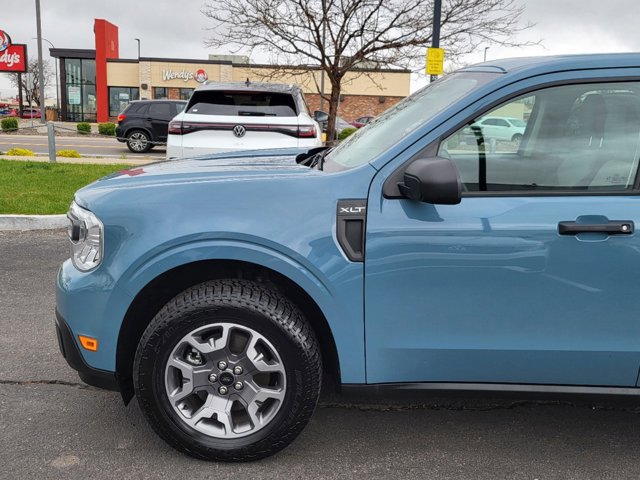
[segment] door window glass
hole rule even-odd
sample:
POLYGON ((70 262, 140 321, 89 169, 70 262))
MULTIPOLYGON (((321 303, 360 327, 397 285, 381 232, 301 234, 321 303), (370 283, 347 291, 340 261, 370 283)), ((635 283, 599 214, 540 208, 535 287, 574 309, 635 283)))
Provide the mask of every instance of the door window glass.
POLYGON ((463 127, 442 142, 439 149, 439 155, 452 159, 459 170, 465 191, 518 191, 539 190, 588 191, 627 190, 633 187, 640 154, 640 82, 624 83, 569 85, 549 88, 511 100, 463 127), (498 119, 505 126, 498 126, 498 119))

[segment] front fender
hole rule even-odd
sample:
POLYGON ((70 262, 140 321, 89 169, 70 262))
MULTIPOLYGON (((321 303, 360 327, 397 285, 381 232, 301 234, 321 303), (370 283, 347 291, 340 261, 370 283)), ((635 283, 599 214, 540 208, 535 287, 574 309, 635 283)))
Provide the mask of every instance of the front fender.
MULTIPOLYGON (((82 317, 82 330, 74 333, 100 338, 100 348, 98 352, 82 351, 86 361, 91 367, 114 371, 119 332, 125 315, 136 297, 148 284, 161 275, 175 268, 202 261, 219 260, 235 260, 252 263, 274 271, 286 277, 305 291, 319 307, 327 320, 335 341, 341 368, 342 380, 347 383, 361 383, 365 381, 364 352, 364 327, 362 307, 362 264, 342 261, 327 262, 319 267, 293 251, 283 251, 250 238, 183 238, 169 245, 160 246, 152 250, 139 261, 132 264, 116 278, 103 272, 104 281, 102 293, 96 286, 95 277, 91 284, 94 315, 90 318, 82 317)), ((77 310, 77 302, 73 303, 72 290, 83 289, 77 283, 82 281, 82 273, 71 271, 61 277, 76 276, 70 283, 69 278, 59 284, 77 284, 61 297, 66 301, 59 307, 65 310, 77 310)), ((72 325, 80 313, 76 311, 66 315, 72 325)), ((90 293, 84 290, 84 299, 90 293)))

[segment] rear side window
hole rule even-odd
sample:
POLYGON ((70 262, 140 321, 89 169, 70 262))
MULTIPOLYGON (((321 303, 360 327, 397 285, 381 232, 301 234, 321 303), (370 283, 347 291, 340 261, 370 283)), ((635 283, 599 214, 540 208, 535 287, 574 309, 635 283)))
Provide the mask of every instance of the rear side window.
POLYGON ((123 113, 137 113, 142 114, 146 112, 148 105, 149 104, 144 103, 137 102, 133 103, 130 103, 124 111, 123 113))
POLYGON ((187 109, 187 113, 210 115, 235 116, 258 116, 291 117, 297 116, 297 110, 293 96, 289 94, 269 92, 245 92, 223 91, 195 91, 192 96, 187 109))

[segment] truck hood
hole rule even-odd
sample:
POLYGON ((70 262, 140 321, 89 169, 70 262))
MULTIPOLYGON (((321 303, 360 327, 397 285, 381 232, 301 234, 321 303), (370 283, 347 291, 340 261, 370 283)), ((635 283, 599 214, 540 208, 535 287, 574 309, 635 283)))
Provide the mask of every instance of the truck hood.
POLYGON ((250 151, 210 155, 186 159, 164 161, 123 170, 102 178, 80 190, 78 196, 91 190, 159 186, 169 184, 220 181, 235 181, 265 179, 273 177, 317 175, 321 172, 296 164, 296 155, 304 153, 307 149, 283 149, 279 150, 250 151))

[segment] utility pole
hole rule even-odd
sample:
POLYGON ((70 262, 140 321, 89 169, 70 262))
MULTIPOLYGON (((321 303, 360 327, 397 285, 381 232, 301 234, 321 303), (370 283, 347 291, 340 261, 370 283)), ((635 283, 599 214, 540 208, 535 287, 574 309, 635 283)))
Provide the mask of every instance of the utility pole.
MULTIPOLYGON (((433 26, 432 27, 432 48, 439 48, 440 44, 440 37, 441 9, 441 0, 434 0, 433 26)), ((430 75, 430 82, 437 80, 437 75, 430 75)))
POLYGON ((38 54, 38 74, 39 96, 41 115, 40 123, 45 124, 46 122, 46 114, 44 84, 44 74, 42 52, 42 40, 41 25, 40 4, 40 0, 36 0, 36 10, 37 32, 38 54))
POLYGON ((137 55, 139 61, 140 59, 140 39, 138 38, 133 39, 137 42, 137 55))
MULTIPOLYGON (((59 116, 60 112, 60 104, 59 102, 60 98, 58 76, 58 62, 54 60, 55 71, 55 75, 56 99, 56 108, 59 116)), ((55 50, 55 46, 50 41, 45 38, 41 39, 46 42, 55 50)), ((37 38, 33 38, 36 39, 37 41, 37 38)))

